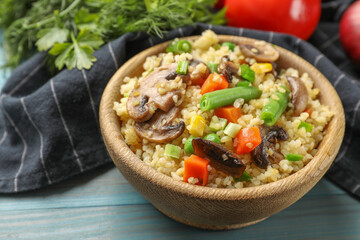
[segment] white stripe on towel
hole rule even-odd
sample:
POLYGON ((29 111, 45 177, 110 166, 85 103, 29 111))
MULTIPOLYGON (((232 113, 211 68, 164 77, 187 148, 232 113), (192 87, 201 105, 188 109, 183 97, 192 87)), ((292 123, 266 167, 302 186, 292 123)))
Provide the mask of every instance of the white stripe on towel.
POLYGON ((6 140, 8 133, 5 129, 5 133, 4 131, 2 138, 0 140, 0 145, 6 140))
POLYGON ((43 168, 47 179, 49 184, 53 183, 52 182, 50 178, 47 170, 45 166, 45 163, 43 157, 43 136, 40 130, 35 123, 31 117, 25 104, 24 99, 25 98, 21 98, 21 103, 26 114, 31 123, 38 133, 40 138, 40 151, 39 149, 40 154, 40 158, 42 165, 43 168))
POLYGON ((41 63, 36 67, 19 83, 10 91, 8 95, 10 95, 10 96, 14 94, 21 86, 27 82, 30 78, 31 77, 44 65, 44 62, 41 63))
POLYGON ((119 67, 118 63, 112 48, 111 43, 110 41, 108 44, 108 48, 111 55, 116 69, 120 68, 119 67))
POLYGON ((334 83, 334 87, 336 88, 336 87, 341 80, 342 79, 345 77, 345 74, 342 73, 336 80, 334 83))
POLYGON ((23 168, 25 158, 27 151, 27 144, 23 136, 15 124, 10 116, 5 109, 3 105, 3 99, 4 95, 0 97, 0 104, 6 117, 9 121, 10 123, 13 127, 16 132, 19 136, 24 146, 20 162, 20 165, 18 170, 15 176, 14 181, 14 191, 17 192, 18 190, 18 178, 23 168))
POLYGON ((82 70, 82 73, 86 86, 90 100, 91 105, 95 120, 98 126, 99 126, 99 120, 98 122, 97 112, 95 108, 95 106, 91 92, 87 77, 85 70, 82 70))
POLYGON ((314 66, 316 67, 318 63, 324 56, 325 55, 321 54, 317 56, 314 62, 314 66))
POLYGON ((73 152, 76 158, 76 160, 79 166, 81 172, 83 172, 83 167, 78 155, 78 154, 74 146, 73 139, 67 126, 61 110, 56 94, 54 87, 53 79, 51 79, 50 82, 50 84, 53 96, 57 106, 62 122, 65 130, 68 136, 68 138, 70 142, 73 152))
MULTIPOLYGON (((346 140, 343 142, 345 143, 342 152, 340 152, 337 156, 335 160, 335 162, 339 161, 346 153, 351 142, 352 137, 353 133, 353 131, 350 131, 350 133, 346 140)), ((350 124, 350 125, 349 129, 353 129, 354 126, 356 122, 356 116, 357 116, 360 105, 360 100, 359 100, 356 105, 353 111, 354 112, 352 120, 350 124)))

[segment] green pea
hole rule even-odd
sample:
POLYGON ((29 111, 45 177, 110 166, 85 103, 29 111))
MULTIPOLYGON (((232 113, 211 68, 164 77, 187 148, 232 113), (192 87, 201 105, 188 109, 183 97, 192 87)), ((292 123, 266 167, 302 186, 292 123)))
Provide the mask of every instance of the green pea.
POLYGON ((192 154, 194 153, 194 149, 192 144, 192 140, 196 137, 190 136, 192 137, 189 137, 186 141, 184 145, 184 151, 187 153, 192 154))
POLYGON ((221 143, 220 138, 217 134, 213 133, 211 133, 207 135, 203 138, 206 140, 212 141, 220 144, 221 143))
POLYGON ((228 46, 228 47, 230 51, 234 51, 235 46, 236 45, 230 42, 225 42, 221 45, 224 46, 228 46))

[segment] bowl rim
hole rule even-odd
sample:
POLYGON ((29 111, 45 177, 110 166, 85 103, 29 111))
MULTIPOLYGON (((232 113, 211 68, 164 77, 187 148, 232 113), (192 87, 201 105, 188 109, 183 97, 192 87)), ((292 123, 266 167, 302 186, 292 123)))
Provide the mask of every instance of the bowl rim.
MULTIPOLYGON (((336 132, 332 135, 326 134, 318 146, 318 150, 314 157, 300 170, 286 177, 273 182, 257 186, 248 187, 237 189, 217 188, 194 185, 178 180, 159 172, 155 169, 145 163, 133 153, 127 145, 122 139, 119 126, 119 119, 112 107, 109 103, 119 99, 113 99, 115 95, 114 91, 120 92, 113 88, 122 81, 121 76, 122 70, 127 68, 134 64, 139 56, 145 57, 157 54, 164 51, 154 51, 154 47, 164 49, 172 41, 167 41, 144 50, 134 56, 121 66, 109 81, 102 95, 99 112, 100 125, 103 138, 110 155, 114 154, 120 158, 118 159, 111 158, 121 172, 123 167, 127 167, 143 178, 163 188, 193 197, 218 200, 220 195, 222 199, 231 200, 265 198, 288 191, 298 188, 303 184, 318 176, 320 174, 324 175, 327 170, 333 161, 341 145, 345 130, 345 117, 343 107, 340 98, 331 84, 321 72, 308 62, 299 56, 275 44, 281 56, 286 56, 293 59, 298 62, 311 72, 319 78, 318 82, 321 82, 328 91, 326 95, 333 94, 334 105, 329 106, 334 113, 334 115, 327 126, 338 127, 336 132), (338 141, 332 140, 336 133, 338 141), (122 167, 116 162, 122 160, 122 167), (331 146, 326 146, 330 143, 331 146)), ((252 43, 260 40, 246 37, 227 35, 217 35, 220 41, 229 40, 239 43, 252 43)), ((200 35, 184 37, 178 39, 189 39, 193 40, 200 37, 200 35)))

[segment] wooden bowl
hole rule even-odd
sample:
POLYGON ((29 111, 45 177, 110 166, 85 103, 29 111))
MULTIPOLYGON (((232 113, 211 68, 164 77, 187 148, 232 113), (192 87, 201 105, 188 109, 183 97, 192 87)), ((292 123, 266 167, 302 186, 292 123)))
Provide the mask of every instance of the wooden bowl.
MULTIPOLYGON (((119 100, 119 89, 125 76, 139 76, 144 71, 142 66, 145 61, 146 57, 164 52, 170 42, 166 42, 150 48, 138 54, 125 63, 110 80, 103 94, 100 106, 100 124, 103 138, 109 153, 115 164, 131 185, 160 211, 174 220, 196 227, 208 229, 230 229, 244 227, 259 222, 291 205, 305 194, 318 182, 328 169, 333 161, 340 147, 344 134, 345 124, 344 111, 340 100, 335 90, 326 78, 314 67, 305 60, 283 48, 277 47, 280 53, 280 58, 277 63, 281 67, 295 67, 300 73, 307 72, 314 82, 315 86, 320 89, 320 102, 330 107, 334 115, 327 127, 325 136, 318 147, 318 151, 314 158, 301 170, 285 178, 272 183, 259 186, 240 189, 220 189, 193 185, 183 182, 174 180, 170 177, 158 172, 139 159, 129 148, 123 140, 120 130, 120 121, 113 109, 113 102, 119 100)), ((237 43, 253 43, 255 39, 233 36, 219 35, 220 42, 227 41, 237 43)), ((200 36, 193 36, 186 39, 195 39, 200 36)))

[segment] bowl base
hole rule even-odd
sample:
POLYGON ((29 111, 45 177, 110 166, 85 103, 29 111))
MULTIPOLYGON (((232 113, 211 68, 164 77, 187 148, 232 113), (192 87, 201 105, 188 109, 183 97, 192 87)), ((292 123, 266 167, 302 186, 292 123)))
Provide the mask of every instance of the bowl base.
POLYGON ((176 221, 192 227, 209 230, 229 230, 241 228, 249 226, 255 224, 264 220, 268 218, 269 217, 267 217, 257 220, 245 223, 238 224, 222 225, 212 225, 202 224, 196 223, 175 217, 155 207, 155 208, 168 217, 176 221))

